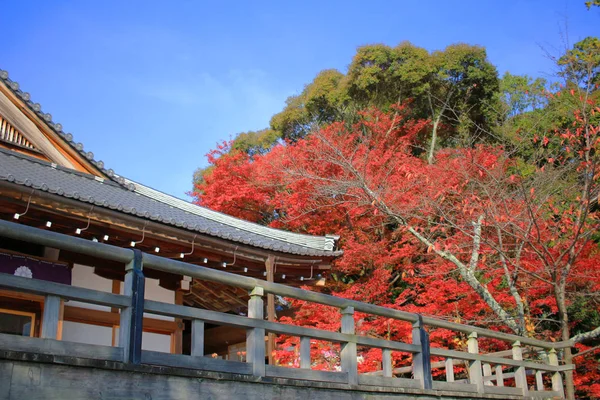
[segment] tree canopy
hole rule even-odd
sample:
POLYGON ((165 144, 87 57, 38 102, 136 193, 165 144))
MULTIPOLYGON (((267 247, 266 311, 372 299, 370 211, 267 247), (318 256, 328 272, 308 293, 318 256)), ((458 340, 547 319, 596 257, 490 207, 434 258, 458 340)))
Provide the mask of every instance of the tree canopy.
MULTIPOLYGON (((298 96, 289 97, 283 110, 272 118, 270 130, 243 133, 209 153, 210 167, 201 173, 193 192, 196 203, 255 222, 311 234, 340 233, 344 252, 327 277, 328 284, 319 290, 349 298, 549 340, 574 340, 578 344, 562 356, 567 363, 575 357, 578 367, 575 376, 567 375, 569 396, 600 396, 599 354, 600 320, 599 219, 598 196, 600 129, 598 78, 600 60, 598 38, 585 38, 556 60, 561 83, 507 73, 500 79, 482 47, 459 44, 432 53, 406 42, 394 47, 376 44, 359 48, 345 74, 334 70, 323 70, 298 96)), ((297 313, 287 322, 336 330, 339 323, 329 319, 323 306, 292 301, 297 313)), ((409 334, 410 327, 381 318, 361 319, 356 328, 364 334, 401 340, 409 334)), ((315 342, 312 347, 313 368, 325 369, 336 367, 336 346, 315 342)), ((430 333, 433 341, 458 350, 464 348, 467 339, 439 329, 430 333)), ((281 336, 277 357, 280 363, 297 363, 294 338, 281 336)), ((374 370, 382 355, 364 348, 360 371, 374 370)), ((394 355, 395 366, 406 365, 408 356, 394 355)), ((505 350, 492 341, 482 344, 490 350, 505 350)))

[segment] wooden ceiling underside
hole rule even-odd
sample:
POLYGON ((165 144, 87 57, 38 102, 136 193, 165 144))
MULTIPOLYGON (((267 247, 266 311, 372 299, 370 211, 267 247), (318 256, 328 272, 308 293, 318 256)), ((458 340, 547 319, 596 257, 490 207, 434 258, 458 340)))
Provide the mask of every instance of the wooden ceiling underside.
POLYGON ((228 312, 233 311, 237 313, 247 313, 247 306, 249 298, 248 293, 243 289, 225 285, 219 283, 203 281, 194 279, 191 284, 190 291, 184 294, 184 304, 186 305, 222 312, 228 312))
MULTIPOLYGON (((32 204, 24 215, 26 205, 0 195, 0 219, 16 222, 13 217, 15 213, 20 213, 19 223, 90 240, 94 238, 101 242, 107 234, 109 238, 106 243, 125 248, 131 248, 131 241, 137 241, 135 247, 145 252, 180 260, 180 253, 186 253, 183 260, 189 263, 204 267, 223 270, 240 275, 265 279, 266 266, 262 262, 237 258, 230 254, 196 246, 193 251, 189 244, 150 235, 145 235, 143 239, 139 232, 127 231, 121 227, 93 220, 87 225, 88 221, 84 216, 66 214, 57 210, 49 210, 32 204), (50 229, 45 225, 48 220, 52 223, 50 229), (83 229, 79 235, 75 233, 77 228, 83 229), (160 253, 154 253, 157 246, 160 253)), ((190 290, 184 293, 184 304, 205 309, 223 312, 247 312, 248 293, 243 289, 194 279, 191 283, 190 290)), ((123 281, 124 275, 124 265, 114 262, 66 251, 60 251, 60 260, 75 264, 91 266, 96 274, 107 279, 123 281)), ((308 285, 316 283, 307 279, 311 276, 316 277, 320 268, 304 265, 276 264, 274 281, 292 286, 308 285)), ((144 273, 149 278, 158 279, 162 287, 171 290, 177 290, 183 277, 179 275, 170 274, 145 268, 144 273)))

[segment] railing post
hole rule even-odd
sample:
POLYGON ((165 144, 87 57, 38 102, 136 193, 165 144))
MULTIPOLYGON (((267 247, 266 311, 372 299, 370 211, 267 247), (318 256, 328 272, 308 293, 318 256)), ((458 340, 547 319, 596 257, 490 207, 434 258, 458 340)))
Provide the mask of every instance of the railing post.
MULTIPOLYGON (((484 393, 484 388, 482 372, 482 366, 480 360, 469 361, 469 377, 470 383, 476 385, 478 393, 484 393)), ((472 354, 479 354, 478 340, 477 338, 478 336, 476 332, 474 332, 469 335, 467 343, 468 348, 468 352, 472 354)))
POLYGON ((496 385, 503 388, 504 384, 503 369, 502 365, 497 365, 495 369, 496 371, 496 385))
POLYGON ((431 369, 431 361, 429 336, 423 325, 422 316, 419 314, 417 322, 413 323, 412 338, 412 343, 421 347, 421 352, 413 354, 413 374, 415 379, 420 380, 422 389, 433 389, 433 381, 431 369))
POLYGON ((124 281, 124 295, 131 298, 131 306, 121 309, 119 335, 119 346, 123 348, 124 362, 136 364, 141 364, 141 350, 143 326, 144 301, 145 285, 145 278, 142 271, 143 265, 142 259, 143 253, 138 249, 133 249, 133 259, 126 266, 126 273, 124 281))
MULTIPOLYGON (((551 380, 552 382, 552 390, 558 392, 563 399, 564 397, 564 391, 562 377, 560 372, 553 372, 551 380)), ((556 350, 553 348, 549 350, 548 361, 549 365, 555 366, 559 366, 558 358, 556 350)))
MULTIPOLYGON (((265 336, 265 332, 264 328, 252 328, 247 330, 246 350, 247 354, 247 362, 252 363, 252 367, 253 375, 258 376, 265 376, 265 359, 266 355, 265 336)), ((264 320, 264 303, 263 299, 264 291, 263 287, 256 287, 249 293, 250 299, 248 303, 248 317, 261 320, 264 320)))
POLYGON ((311 356, 310 337, 302 336, 300 339, 300 368, 305 369, 311 369, 311 356))
MULTIPOLYGON (((347 372, 349 384, 358 385, 357 352, 357 345, 353 342, 346 342, 341 344, 341 368, 343 372, 347 372)), ((350 334, 355 334, 354 315, 354 307, 346 307, 341 310, 342 317, 341 320, 341 333, 350 334)))
MULTIPOLYGON (((526 372, 525 367, 521 366, 515 368, 515 387, 522 389, 524 396, 527 396, 529 391, 528 389, 526 372)), ((522 361, 523 357, 521 345, 520 341, 515 341, 512 346, 513 359, 518 361, 522 361)))
POLYGON ((492 376, 492 372, 491 365, 487 363, 484 363, 482 366, 483 371, 484 383, 485 386, 493 386, 493 384, 490 380, 486 380, 485 377, 490 377, 492 376))
POLYGON ((61 301, 60 297, 52 295, 47 295, 45 298, 44 305, 42 325, 41 337, 49 339, 57 339, 58 326, 60 317, 60 309, 61 301))
POLYGON ((205 325, 204 321, 195 319, 192 321, 191 354, 193 356, 197 356, 201 357, 204 356, 204 331, 205 325))
POLYGON ((453 382, 455 381, 454 372, 454 362, 452 358, 446 358, 445 363, 446 382, 453 382))
POLYGON ((539 371, 539 370, 535 372, 536 382, 536 390, 540 391, 544 391, 543 376, 543 371, 539 371))
POLYGON ((393 363, 391 354, 393 350, 384 348, 383 350, 382 348, 382 364, 383 376, 386 377, 393 377, 393 363))

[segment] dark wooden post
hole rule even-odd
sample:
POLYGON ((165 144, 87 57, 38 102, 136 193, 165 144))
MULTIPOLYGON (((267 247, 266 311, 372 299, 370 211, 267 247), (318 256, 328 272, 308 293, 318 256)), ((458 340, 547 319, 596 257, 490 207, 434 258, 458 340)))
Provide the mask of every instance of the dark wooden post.
POLYGON ((192 321, 192 326, 191 351, 191 355, 200 357, 204 356, 204 338, 205 322, 196 319, 192 321))
POLYGON ((423 325, 422 316, 419 315, 418 321, 413 324, 412 339, 412 343, 421 347, 421 352, 413 354, 413 372, 414 378, 420 381, 422 389, 433 389, 433 382, 431 370, 431 361, 429 337, 423 325))
POLYGON ((141 364, 141 350, 143 326, 144 301, 145 285, 145 278, 142 271, 143 265, 142 261, 143 253, 138 249, 133 249, 134 256, 132 261, 126 267, 126 273, 124 283, 124 295, 131 297, 131 306, 121 309, 119 339, 119 346, 123 348, 124 358, 124 362, 136 364, 141 364))
MULTIPOLYGON (((258 376, 265 376, 265 358, 266 354, 265 343, 265 328, 249 328, 247 332, 246 350, 247 354, 247 362, 252 363, 252 367, 253 375, 258 376)), ((264 290, 262 287, 255 287, 250 293, 250 299, 248 303, 248 317, 263 320, 264 318, 264 304, 263 300, 264 290)))
POLYGON ((311 350, 310 337, 302 336, 300 338, 300 368, 305 369, 311 369, 311 350))

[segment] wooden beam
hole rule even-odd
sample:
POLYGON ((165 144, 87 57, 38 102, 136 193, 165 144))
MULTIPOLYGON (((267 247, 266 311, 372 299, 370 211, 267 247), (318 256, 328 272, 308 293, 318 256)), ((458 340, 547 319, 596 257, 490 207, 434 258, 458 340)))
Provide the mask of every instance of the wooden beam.
POLYGON ((64 300, 60 299, 59 311, 58 320, 56 338, 58 340, 62 340, 63 332, 64 312, 64 300))
MULTIPOLYGON (((184 326, 183 324, 183 320, 179 318, 175 318, 176 329, 173 335, 173 342, 174 346, 172 353, 175 354, 183 354, 183 330, 184 326)), ((179 305, 183 305, 183 297, 184 293, 182 289, 177 289, 174 294, 174 300, 175 304, 179 305)))
MULTIPOLYGON (((112 346, 117 346, 118 324, 118 323, 112 325, 112 337, 111 342, 112 346)), ((118 280, 113 280, 112 283, 112 293, 115 294, 120 294, 120 281, 118 280)), ((111 307, 111 313, 119 314, 119 309, 114 307, 111 307)))
MULTIPOLYGON (((74 322, 93 325, 110 327, 119 326, 119 314, 106 311, 90 309, 80 307, 64 305, 64 320, 74 322)), ((159 334, 171 334, 176 331, 177 327, 176 323, 173 321, 151 318, 144 318, 144 331, 159 334)))

